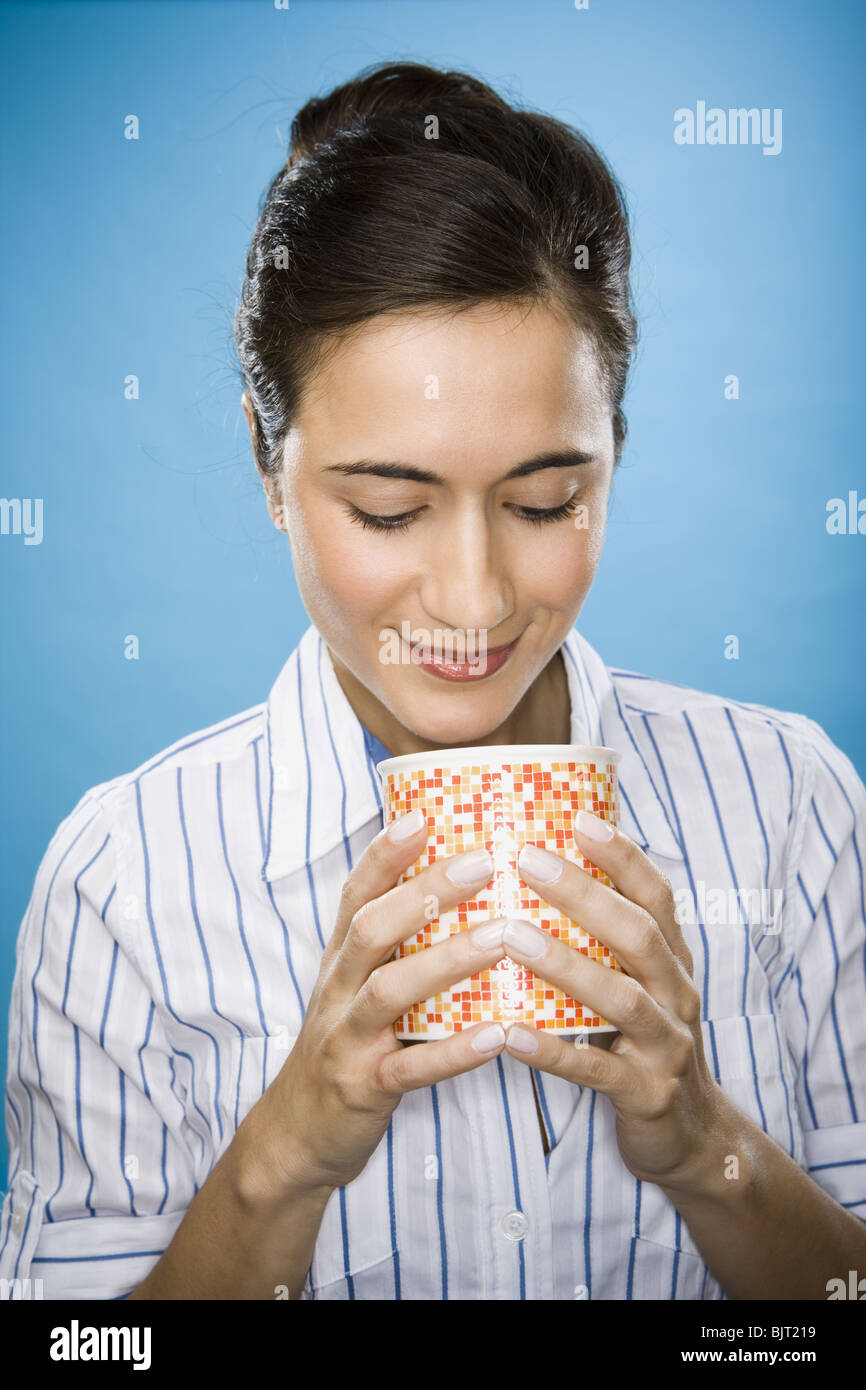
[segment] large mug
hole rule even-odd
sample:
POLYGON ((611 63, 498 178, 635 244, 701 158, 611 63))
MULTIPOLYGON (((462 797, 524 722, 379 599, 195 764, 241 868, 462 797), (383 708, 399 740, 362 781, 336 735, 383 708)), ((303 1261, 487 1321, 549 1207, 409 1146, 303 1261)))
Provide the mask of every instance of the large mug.
MULTIPOLYGON (((487 885, 456 908, 440 914, 433 894, 425 909, 427 920, 421 930, 398 945, 394 958, 410 955, 490 918, 524 918, 612 969, 623 969, 609 950, 561 912, 542 900, 521 878, 516 860, 525 842, 565 856, 605 884, 613 886, 605 873, 582 856, 573 839, 573 818, 582 809, 617 825, 619 816, 617 770, 620 754, 611 748, 570 745, 496 745, 431 751, 388 758, 376 764, 382 781, 385 824, 419 807, 428 822, 428 838, 423 852, 399 878, 403 883, 437 859, 484 847, 493 857, 494 871, 487 885)), ((482 1022, 518 1023, 564 1035, 618 1031, 611 1024, 535 974, 527 966, 506 956, 497 964, 412 1007, 394 1026, 398 1040, 435 1040, 482 1022)))

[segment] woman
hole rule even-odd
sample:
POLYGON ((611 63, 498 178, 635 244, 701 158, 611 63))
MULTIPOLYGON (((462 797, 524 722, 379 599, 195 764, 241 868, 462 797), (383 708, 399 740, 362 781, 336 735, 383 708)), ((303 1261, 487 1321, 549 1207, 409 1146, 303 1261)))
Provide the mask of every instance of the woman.
POLYGON ((812 720, 609 669, 574 627, 602 551, 607 499, 626 435, 622 403, 635 334, 629 289, 630 242, 620 189, 600 155, 577 133, 542 115, 516 111, 473 77, 400 63, 376 67, 298 113, 289 164, 271 184, 253 240, 236 332, 252 446, 274 522, 288 537, 310 624, 265 703, 179 742, 133 772, 90 790, 59 828, 41 865, 21 935, 11 1018, 8 1090, 12 1162, 0 1236, 2 1276, 42 1278, 47 1297, 424 1299, 827 1298, 830 1280, 866 1266, 866 1061, 863 876, 866 791, 847 758, 812 720), (477 892, 491 872, 484 852, 440 861, 396 887, 427 841, 418 812, 383 830, 377 759, 421 749, 515 742, 600 743, 620 749, 621 826, 612 836, 587 816, 566 859, 527 849, 519 861, 526 883, 609 945, 625 967, 618 975, 523 922, 494 922, 399 961, 393 949, 417 929, 430 893, 444 911, 477 892), (420 1047, 397 1042, 392 1023, 412 1004, 508 955, 610 1019, 620 1031, 595 1042, 484 1024, 420 1047), (444 637, 483 634, 484 662, 448 662, 444 637), (608 872, 617 893, 577 867, 578 852, 608 872))

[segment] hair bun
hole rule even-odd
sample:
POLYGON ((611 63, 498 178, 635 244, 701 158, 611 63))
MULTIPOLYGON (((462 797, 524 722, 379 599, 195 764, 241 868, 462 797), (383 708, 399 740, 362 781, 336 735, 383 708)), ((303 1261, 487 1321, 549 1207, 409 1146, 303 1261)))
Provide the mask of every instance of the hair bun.
POLYGON ((358 118, 380 113, 435 114, 445 106, 508 111, 507 103, 482 82, 462 72, 437 70, 419 62, 376 63, 365 69, 354 79, 332 90, 327 96, 311 98, 292 120, 288 168, 312 153, 315 147, 358 118))

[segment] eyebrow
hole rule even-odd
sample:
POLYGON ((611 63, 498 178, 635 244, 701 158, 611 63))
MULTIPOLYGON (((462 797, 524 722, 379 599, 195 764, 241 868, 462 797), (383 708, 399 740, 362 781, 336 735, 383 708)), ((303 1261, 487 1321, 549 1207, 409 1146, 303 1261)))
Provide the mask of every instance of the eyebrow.
MULTIPOLYGON (((440 475, 430 470, 420 468, 407 462, 397 461, 361 459, 356 461, 329 465, 322 471, 333 471, 347 476, 370 475, 392 478, 406 479, 423 483, 444 484, 446 480, 440 475)), ((504 474, 500 482, 552 468, 564 468, 588 464, 595 460, 596 455, 575 449, 567 449, 537 455, 518 464, 504 474)))

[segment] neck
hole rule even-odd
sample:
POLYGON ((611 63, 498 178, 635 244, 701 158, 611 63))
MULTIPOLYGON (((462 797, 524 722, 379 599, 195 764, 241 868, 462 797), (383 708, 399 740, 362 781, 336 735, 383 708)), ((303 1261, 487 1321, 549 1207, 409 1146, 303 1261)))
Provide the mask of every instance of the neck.
MULTIPOLYGON (((509 714, 495 729, 460 746, 492 746, 516 744, 555 743, 568 744, 571 740, 571 713, 568 681, 562 653, 558 650, 509 714)), ((356 715, 369 730, 394 756, 437 749, 440 745, 424 739, 401 723, 331 652, 331 659, 339 682, 356 715)))

